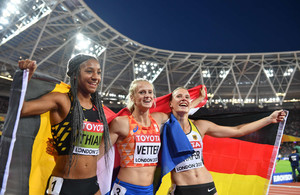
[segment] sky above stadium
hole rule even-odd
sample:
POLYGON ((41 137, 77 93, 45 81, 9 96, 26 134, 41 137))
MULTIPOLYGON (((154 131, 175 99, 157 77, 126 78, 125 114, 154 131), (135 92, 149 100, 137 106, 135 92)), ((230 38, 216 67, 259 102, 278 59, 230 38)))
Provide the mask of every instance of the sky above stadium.
POLYGON ((265 52, 292 51, 300 50, 300 0, 253 0, 249 1, 233 0, 187 0, 183 1, 175 0, 151 0, 147 1, 141 0, 84 0, 87 4, 98 16, 115 29, 129 38, 145 45, 161 49, 173 50, 178 51, 212 53, 242 53, 265 52))

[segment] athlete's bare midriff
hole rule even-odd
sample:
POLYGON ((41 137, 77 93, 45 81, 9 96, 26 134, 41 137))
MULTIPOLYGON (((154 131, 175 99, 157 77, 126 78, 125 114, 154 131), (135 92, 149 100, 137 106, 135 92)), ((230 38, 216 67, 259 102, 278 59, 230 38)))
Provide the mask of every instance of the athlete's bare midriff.
POLYGON ((93 177, 96 175, 97 167, 97 156, 85 155, 73 155, 73 160, 71 166, 70 173, 69 170, 69 156, 67 155, 59 155, 61 156, 57 156, 56 162, 56 166, 54 168, 52 172, 52 175, 60 177, 67 179, 84 179, 93 177))
POLYGON ((198 168, 185 171, 179 172, 178 173, 173 170, 171 175, 172 177, 172 182, 177 185, 192 185, 203 184, 211 182, 213 182, 213 179, 211 175, 208 170, 204 167, 200 167, 202 168, 198 168))
POLYGON ((132 184, 142 186, 148 186, 152 184, 153 182, 154 174, 156 167, 154 166, 150 166, 146 167, 132 167, 124 168, 126 167, 121 167, 118 175, 118 179, 121 181, 132 184))

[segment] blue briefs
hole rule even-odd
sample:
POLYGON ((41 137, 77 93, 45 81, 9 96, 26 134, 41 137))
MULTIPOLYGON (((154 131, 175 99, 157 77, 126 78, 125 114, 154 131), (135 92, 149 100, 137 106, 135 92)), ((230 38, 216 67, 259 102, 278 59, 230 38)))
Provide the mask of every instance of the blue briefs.
POLYGON ((117 179, 113 182, 112 187, 110 194, 131 195, 143 194, 144 195, 153 195, 153 184, 152 184, 148 186, 141 186, 128 183, 121 181, 117 178, 115 178, 117 179))

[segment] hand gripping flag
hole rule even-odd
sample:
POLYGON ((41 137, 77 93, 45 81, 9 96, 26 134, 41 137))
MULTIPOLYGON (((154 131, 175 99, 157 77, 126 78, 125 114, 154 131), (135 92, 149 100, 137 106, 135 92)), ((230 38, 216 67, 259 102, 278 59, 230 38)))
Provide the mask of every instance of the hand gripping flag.
MULTIPOLYGON (((55 164, 53 156, 46 153, 46 142, 51 136, 49 112, 36 116, 20 118, 20 113, 24 98, 27 100, 34 99, 44 94, 51 92, 55 92, 68 93, 70 86, 60 81, 48 76, 38 74, 34 74, 28 85, 28 89, 26 93, 28 75, 27 71, 24 71, 24 76, 22 71, 16 71, 12 85, 8 111, 5 122, 3 132, 0 143, 0 194, 22 194, 39 195, 44 193, 47 181, 55 164)), ((107 117, 114 114, 108 107, 104 107, 104 111, 107 117)))
MULTIPOLYGON (((237 195, 241 194, 245 195, 260 194, 267 194, 268 192, 270 183, 282 137, 287 117, 286 115, 286 120, 277 124, 271 124, 251 134, 238 138, 216 138, 205 135, 203 142, 203 154, 204 164, 212 175, 219 195, 237 195)), ((197 112, 190 117, 193 119, 203 119, 208 120, 220 125, 231 126, 235 126, 240 124, 247 123, 263 118, 271 114, 271 112, 241 113, 231 114, 222 114, 210 116, 202 116, 200 112, 197 112)))

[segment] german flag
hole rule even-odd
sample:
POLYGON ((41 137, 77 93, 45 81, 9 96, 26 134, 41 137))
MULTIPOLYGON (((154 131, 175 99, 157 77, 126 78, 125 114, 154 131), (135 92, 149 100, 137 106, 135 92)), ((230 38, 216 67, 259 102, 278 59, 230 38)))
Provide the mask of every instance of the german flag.
MULTIPOLYGON (((238 138, 216 138, 205 135, 204 139, 203 156, 205 166, 212 174, 218 193, 224 195, 240 195, 238 194, 248 195, 267 194, 281 141, 286 120, 278 124, 271 124, 265 127, 260 130, 245 136, 238 138)), ((194 119, 203 119, 208 120, 220 125, 230 126, 234 126, 255 121, 270 115, 273 112, 240 113, 215 115, 205 117, 196 112, 191 118, 194 119)))
MULTIPOLYGON (((5 122, 0 144, 0 194, 22 194, 39 195, 44 193, 48 179, 55 165, 54 158, 46 153, 46 141, 53 136, 51 136, 51 130, 49 112, 43 114, 38 116, 20 118, 20 113, 24 99, 27 100, 35 99, 47 93, 54 92, 68 93, 70 86, 60 81, 48 76, 35 73, 30 81, 28 85, 28 89, 26 92, 27 86, 28 75, 27 71, 16 71, 12 85, 7 116, 5 122)), ((105 115, 108 116, 115 114, 111 110, 104 106, 105 115)))

